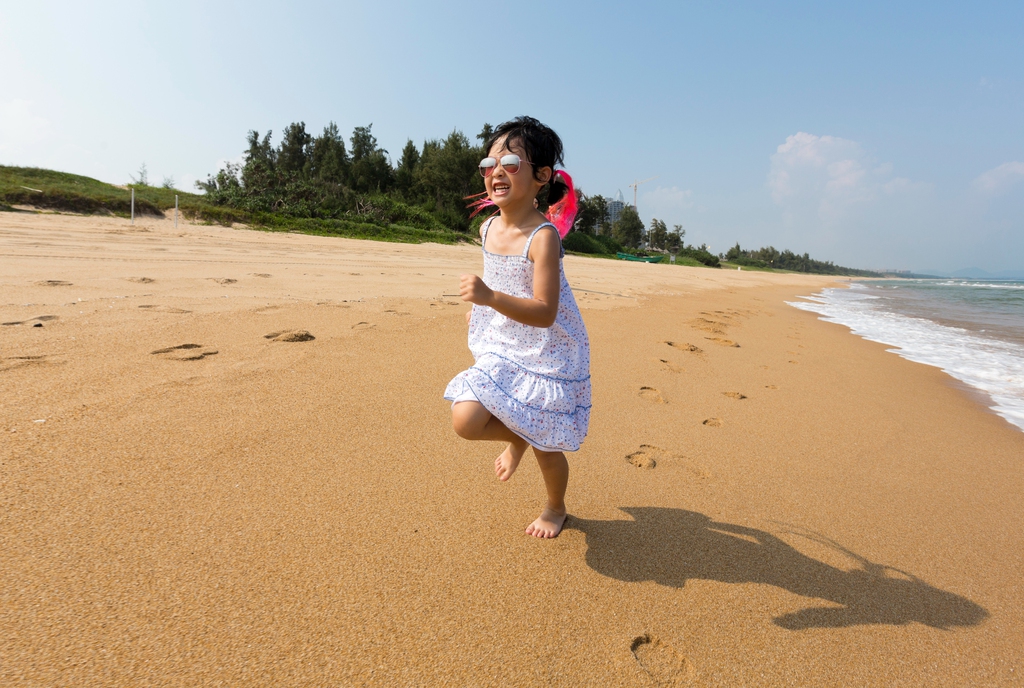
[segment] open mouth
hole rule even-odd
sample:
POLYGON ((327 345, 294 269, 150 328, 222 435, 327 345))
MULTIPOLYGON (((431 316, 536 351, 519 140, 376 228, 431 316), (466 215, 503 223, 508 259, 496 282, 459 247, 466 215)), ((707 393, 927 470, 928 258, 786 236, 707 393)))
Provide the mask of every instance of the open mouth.
POLYGON ((508 193, 510 189, 510 185, 506 183, 497 183, 492 186, 492 190, 494 195, 504 195, 508 193))

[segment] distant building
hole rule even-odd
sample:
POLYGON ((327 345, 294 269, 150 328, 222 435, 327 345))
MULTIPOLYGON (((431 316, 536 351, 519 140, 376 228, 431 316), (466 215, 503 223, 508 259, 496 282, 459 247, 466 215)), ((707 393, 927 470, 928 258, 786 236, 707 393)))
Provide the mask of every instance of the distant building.
POLYGON ((614 223, 620 218, 621 214, 625 207, 623 196, 620 189, 616 195, 615 199, 608 201, 607 208, 607 219, 609 223, 614 223))

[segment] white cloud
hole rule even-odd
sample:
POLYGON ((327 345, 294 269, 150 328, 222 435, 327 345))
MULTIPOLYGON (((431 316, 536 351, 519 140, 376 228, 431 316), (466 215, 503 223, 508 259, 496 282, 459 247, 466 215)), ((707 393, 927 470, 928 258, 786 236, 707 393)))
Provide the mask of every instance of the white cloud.
POLYGON ((692 190, 683 190, 676 187, 660 187, 644 192, 640 196, 638 202, 638 209, 642 218, 648 221, 652 218, 658 218, 670 225, 682 222, 682 214, 694 206, 692 190))
POLYGON ((1019 182, 1024 181, 1024 162, 1014 161, 1002 164, 982 174, 974 180, 973 186, 976 191, 986 195, 993 196, 1003 193, 1019 182))
POLYGON ((0 104, 0 162, 16 162, 15 158, 31 153, 34 147, 48 137, 50 130, 50 122, 33 112, 33 103, 27 100, 13 99, 0 104))
POLYGON ((766 180, 774 202, 783 208, 786 219, 792 221, 798 216, 812 216, 829 224, 844 218, 856 208, 865 206, 882 196, 890 196, 924 187, 903 177, 894 177, 890 163, 875 164, 860 144, 854 141, 834 136, 819 136, 805 132, 799 132, 788 137, 771 157, 771 167, 766 180))

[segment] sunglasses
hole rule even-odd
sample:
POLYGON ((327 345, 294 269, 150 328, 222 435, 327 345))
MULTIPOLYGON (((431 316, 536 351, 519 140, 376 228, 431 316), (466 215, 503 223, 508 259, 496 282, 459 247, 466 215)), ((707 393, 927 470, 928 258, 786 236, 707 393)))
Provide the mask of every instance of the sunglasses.
POLYGON ((479 164, 479 171, 482 177, 489 177, 495 170, 499 164, 500 164, 507 174, 514 175, 518 173, 523 163, 532 164, 527 161, 522 160, 519 155, 513 154, 507 154, 498 159, 491 157, 484 158, 479 164))

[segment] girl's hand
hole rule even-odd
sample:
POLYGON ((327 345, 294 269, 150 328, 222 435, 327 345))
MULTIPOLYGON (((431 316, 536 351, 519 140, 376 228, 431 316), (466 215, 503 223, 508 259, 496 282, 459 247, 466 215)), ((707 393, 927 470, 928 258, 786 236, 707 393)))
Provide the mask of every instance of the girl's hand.
POLYGON ((489 307, 508 318, 525 325, 541 328, 551 327, 557 319, 560 294, 560 244, 558 236, 553 229, 544 229, 536 234, 527 257, 534 263, 533 298, 517 297, 490 289, 479 276, 468 274, 460 275, 460 295, 462 300, 489 307))
POLYGON ((479 305, 489 305, 494 298, 494 291, 489 288, 478 275, 465 274, 460 276, 460 295, 463 300, 469 302, 479 305))

